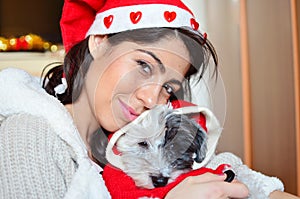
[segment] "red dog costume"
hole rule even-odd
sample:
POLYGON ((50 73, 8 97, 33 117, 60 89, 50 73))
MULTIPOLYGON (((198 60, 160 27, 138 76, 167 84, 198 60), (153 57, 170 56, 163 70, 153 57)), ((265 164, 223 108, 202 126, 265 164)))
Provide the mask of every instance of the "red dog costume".
POLYGON ((127 175, 122 171, 109 165, 106 166, 103 171, 103 178, 108 189, 113 199, 136 199, 147 196, 148 197, 164 198, 167 193, 175 186, 184 179, 189 176, 194 176, 203 174, 209 172, 216 174, 222 174, 224 170, 225 170, 230 166, 225 164, 221 164, 216 170, 214 170, 207 168, 203 168, 197 169, 181 175, 173 182, 169 184, 164 187, 160 187, 152 189, 144 189, 136 187, 134 181, 127 175))
MULTIPOLYGON (((184 179, 189 176, 194 176, 203 174, 209 172, 216 174, 223 174, 225 170, 227 170, 230 166, 226 164, 222 164, 215 170, 203 167, 183 174, 178 177, 174 182, 170 183, 164 187, 160 187, 152 189, 147 189, 136 187, 134 180, 127 175, 121 170, 112 166, 113 165, 108 165, 104 168, 103 173, 103 178, 108 189, 113 199, 137 199, 141 197, 147 197, 164 198, 167 193, 175 186, 184 179)), ((196 114, 193 114, 193 117, 207 132, 205 116, 200 113, 196 114)), ((194 106, 194 104, 189 103, 185 101, 180 101, 179 100, 172 102, 173 109, 190 106, 194 106)))

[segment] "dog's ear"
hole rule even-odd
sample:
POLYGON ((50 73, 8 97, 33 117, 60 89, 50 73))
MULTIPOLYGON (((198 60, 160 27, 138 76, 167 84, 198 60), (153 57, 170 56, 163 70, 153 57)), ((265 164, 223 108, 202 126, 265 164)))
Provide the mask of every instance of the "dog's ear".
POLYGON ((196 147, 195 156, 194 160, 198 163, 200 163, 205 159, 207 150, 207 135, 203 128, 199 126, 199 127, 196 134, 194 141, 194 143, 196 147))
MULTIPOLYGON (((196 121, 205 131, 207 130, 206 123, 206 118, 204 114, 200 112, 196 111, 197 112, 191 112, 189 113, 189 117, 196 121)), ((174 109, 178 109, 186 107, 193 107, 197 106, 197 105, 187 101, 181 100, 173 100, 175 101, 171 101, 172 106, 174 109)))

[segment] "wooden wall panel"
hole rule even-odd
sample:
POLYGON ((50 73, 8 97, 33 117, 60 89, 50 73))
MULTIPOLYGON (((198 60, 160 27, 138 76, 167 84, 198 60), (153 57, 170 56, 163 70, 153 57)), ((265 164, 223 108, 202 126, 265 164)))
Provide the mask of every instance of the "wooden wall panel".
POLYGON ((290 12, 290 2, 285 0, 266 0, 264 1, 258 0, 247 1, 249 40, 249 51, 251 70, 250 74, 251 78, 252 107, 253 151, 253 168, 269 175, 273 175, 277 176, 283 180, 287 191, 295 194, 297 191, 296 172, 295 116, 294 112, 295 108, 294 94, 292 38, 290 12))
POLYGON ((243 124, 244 144, 244 161, 247 166, 252 167, 253 156, 252 151, 252 114, 251 89, 250 71, 249 54, 249 43, 248 34, 247 1, 245 0, 240 0, 240 35, 241 51, 241 71, 242 79, 241 83, 242 85, 242 89, 243 111, 242 109, 243 115, 243 124))
POLYGON ((295 122, 296 144, 296 156, 297 166, 296 164, 297 172, 297 192, 299 196, 300 194, 300 71, 299 40, 299 27, 298 25, 300 21, 299 19, 300 15, 300 3, 297 3, 297 0, 290 0, 291 4, 291 16, 292 28, 293 50, 293 61, 294 75, 294 79, 295 111, 295 122))
POLYGON ((229 151, 234 153, 243 159, 244 158, 243 125, 242 98, 242 93, 240 60, 240 32, 239 25, 240 21, 239 16, 239 1, 231 1, 209 0, 205 0, 206 4, 206 20, 208 37, 215 47, 219 57, 219 66, 220 74, 224 83, 226 99, 222 98, 215 102, 227 107, 226 108, 226 115, 224 125, 224 129, 218 147, 218 152, 229 151), (225 103, 220 100, 226 100, 225 103))

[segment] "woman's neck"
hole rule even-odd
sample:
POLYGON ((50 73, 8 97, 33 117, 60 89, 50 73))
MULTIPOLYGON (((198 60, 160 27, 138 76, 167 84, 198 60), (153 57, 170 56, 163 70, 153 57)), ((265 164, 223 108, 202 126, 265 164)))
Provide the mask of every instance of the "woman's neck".
POLYGON ((78 130, 82 139, 89 150, 90 150, 89 141, 91 136, 99 127, 99 125, 94 114, 92 110, 93 110, 87 99, 86 94, 86 93, 83 88, 83 90, 81 94, 78 99, 74 103, 66 105, 65 106, 68 111, 71 115, 78 130))

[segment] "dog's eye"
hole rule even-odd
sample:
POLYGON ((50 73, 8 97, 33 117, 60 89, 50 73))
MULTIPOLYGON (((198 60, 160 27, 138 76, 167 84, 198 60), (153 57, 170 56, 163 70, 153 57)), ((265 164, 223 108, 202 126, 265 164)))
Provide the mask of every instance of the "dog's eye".
POLYGON ((148 148, 148 143, 145 141, 141 142, 139 142, 138 145, 144 148, 148 148))

